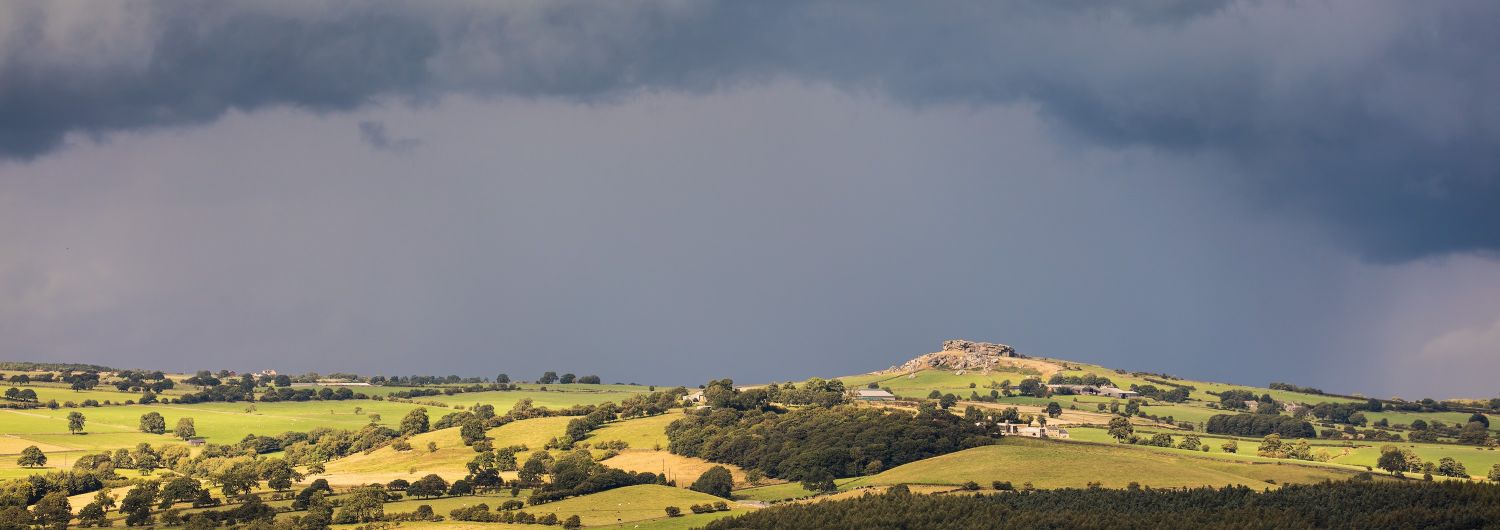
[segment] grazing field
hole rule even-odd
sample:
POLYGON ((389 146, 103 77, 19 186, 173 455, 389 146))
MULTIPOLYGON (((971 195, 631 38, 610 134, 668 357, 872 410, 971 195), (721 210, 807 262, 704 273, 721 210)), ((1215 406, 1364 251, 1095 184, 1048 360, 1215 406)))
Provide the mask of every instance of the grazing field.
POLYGON ((745 471, 731 464, 720 464, 697 458, 676 455, 663 451, 628 449, 618 455, 603 461, 605 465, 626 471, 637 472, 663 473, 667 475, 668 480, 675 481, 678 487, 685 488, 689 486, 704 472, 716 465, 722 465, 730 470, 737 488, 746 484, 745 471))
POLYGON ((899 397, 908 398, 926 398, 931 391, 936 390, 942 393, 952 393, 961 397, 968 397, 971 392, 976 391, 987 395, 991 386, 1009 380, 1013 386, 1030 377, 1037 377, 1042 372, 1035 370, 1026 371, 1002 369, 992 371, 987 374, 976 371, 970 371, 960 374, 953 370, 939 369, 929 369, 910 374, 884 374, 852 376, 839 378, 847 387, 864 388, 869 382, 875 382, 882 388, 888 388, 899 397))
POLYGON ((644 393, 646 387, 633 387, 641 390, 612 390, 587 388, 602 385, 563 385, 568 388, 559 389, 555 386, 549 386, 547 390, 488 391, 447 395, 416 397, 413 401, 425 401, 438 402, 453 406, 468 407, 478 404, 492 405, 500 414, 507 411, 523 399, 532 399, 533 406, 557 409, 581 405, 594 405, 606 402, 618 403, 631 396, 644 393))
MULTIPOLYGON (((776 484, 740 489, 733 492, 735 498, 739 499, 764 502, 773 502, 814 496, 816 492, 806 489, 798 482, 785 482, 787 483, 776 484)), ((835 479, 835 483, 841 486, 858 479, 854 478, 835 479)))
MULTIPOLYGON (((93 390, 73 390, 67 385, 27 384, 15 387, 19 389, 32 389, 37 395, 37 402, 45 404, 50 400, 54 400, 61 405, 69 402, 80 404, 85 400, 94 400, 102 403, 106 401, 117 404, 140 399, 141 393, 122 392, 116 391, 112 388, 99 387, 93 390)), ((0 392, 13 386, 0 381, 0 392)))
MULTIPOLYGON (((748 508, 717 497, 684 489, 653 485, 635 485, 539 505, 527 506, 519 511, 540 515, 555 512, 560 520, 577 514, 585 526, 592 527, 621 524, 635 529, 637 524, 659 520, 667 521, 666 506, 676 506, 690 517, 671 518, 673 522, 688 518, 690 526, 641 526, 641 528, 688 528, 701 525, 712 519, 745 513, 748 508), (729 502, 733 510, 693 517, 689 509, 691 505, 710 504, 719 501, 729 502)), ((408 499, 385 504, 386 513, 411 512, 421 505, 428 505, 438 514, 446 517, 452 509, 485 503, 493 511, 500 503, 513 499, 507 493, 491 495, 447 497, 433 499, 408 499)), ((446 521, 442 523, 403 523, 400 528, 463 528, 468 524, 477 528, 506 528, 512 526, 493 523, 467 523, 460 521, 446 521)), ((518 527, 536 528, 536 525, 514 525, 518 527)))
MULTIPOLYGON (((420 406, 406 403, 366 400, 333 401, 232 403, 164 404, 137 405, 71 409, 0 410, 0 417, 7 420, 0 424, 0 434, 12 434, 28 439, 37 434, 67 434, 67 414, 75 410, 87 416, 86 429, 90 436, 107 433, 138 433, 140 415, 154 411, 163 415, 169 430, 183 417, 193 417, 198 436, 214 443, 236 443, 249 434, 272 435, 290 431, 304 432, 320 427, 329 427, 356 430, 371 422, 369 414, 380 414, 380 424, 395 427, 406 413, 420 406)), ((87 444, 86 436, 78 436, 74 443, 54 442, 62 445, 87 444)), ((150 438, 140 440, 156 443, 167 439, 161 436, 141 434, 150 438)), ((436 409, 428 412, 435 418, 446 411, 436 409)))
POLYGON ((664 414, 609 423, 591 432, 586 441, 595 444, 606 441, 625 441, 629 448, 651 450, 658 448, 665 449, 669 442, 665 433, 666 426, 684 416, 676 411, 664 414))
POLYGON ((1018 488, 1027 481, 1039 488, 1085 487, 1092 481, 1111 488, 1124 487, 1131 483, 1161 488, 1203 486, 1243 485, 1261 487, 1276 483, 1348 478, 1352 473, 1285 463, 1263 464, 1239 463, 1193 456, 1165 454, 1134 447, 1007 438, 998 444, 970 449, 903 465, 844 484, 843 489, 872 485, 917 484, 958 485, 970 480, 988 486, 993 480, 1011 481, 1018 488))
MULTIPOLYGON (((732 502, 711 495, 683 489, 656 485, 637 485, 605 491, 598 493, 530 507, 527 511, 556 513, 561 517, 578 514, 585 526, 595 526, 662 518, 666 518, 665 507, 676 506, 686 513, 690 513, 689 506, 697 504, 711 504, 718 501, 732 502)), ((725 514, 744 513, 744 508, 736 511, 718 513, 725 514)))
POLYGON ((1485 477, 1495 464, 1500 464, 1500 450, 1470 446, 1400 442, 1361 442, 1360 446, 1352 449, 1345 455, 1337 457, 1332 461, 1340 463, 1359 466, 1375 466, 1383 446, 1392 445, 1405 449, 1410 449, 1426 462, 1437 463, 1441 458, 1451 457, 1464 465, 1468 474, 1472 476, 1485 477))
MULTIPOLYGON (((428 474, 437 474, 450 481, 467 475, 466 465, 476 454, 472 448, 463 444, 457 428, 447 428, 413 436, 410 440, 413 449, 408 451, 396 451, 390 447, 383 447, 365 454, 356 454, 331 461, 325 465, 326 473, 311 478, 325 478, 332 484, 365 484, 375 482, 384 483, 399 478, 412 481, 428 474), (437 451, 431 453, 427 447, 429 442, 437 444, 437 451)), ((516 454, 518 461, 523 462, 533 451, 540 450, 549 439, 563 434, 570 417, 546 417, 517 421, 489 430, 486 434, 492 438, 495 447, 526 445, 531 451, 516 454)), ((509 472, 502 474, 509 479, 514 479, 514 473, 509 472)))

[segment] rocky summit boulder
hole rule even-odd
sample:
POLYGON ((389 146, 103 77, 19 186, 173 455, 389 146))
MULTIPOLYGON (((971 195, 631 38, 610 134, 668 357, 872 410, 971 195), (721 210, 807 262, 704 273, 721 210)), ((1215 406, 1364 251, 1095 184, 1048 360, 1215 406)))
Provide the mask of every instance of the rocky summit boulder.
POLYGON ((915 358, 901 365, 891 367, 882 373, 910 373, 925 369, 939 368, 966 371, 976 371, 987 372, 1003 359, 1021 357, 1013 347, 1003 344, 954 339, 942 342, 942 351, 926 354, 915 358))

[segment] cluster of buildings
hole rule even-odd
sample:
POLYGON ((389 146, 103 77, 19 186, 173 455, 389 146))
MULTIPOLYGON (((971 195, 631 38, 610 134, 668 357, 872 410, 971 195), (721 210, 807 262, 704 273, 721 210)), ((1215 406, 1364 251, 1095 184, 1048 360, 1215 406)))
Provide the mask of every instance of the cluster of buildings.
POLYGON ((1037 438, 1050 438, 1065 439, 1069 438, 1069 434, 1066 429, 1041 425, 1034 420, 1030 424, 1014 423, 1009 422, 1001 423, 997 425, 1001 433, 1007 436, 1023 436, 1037 438))
POLYGON ((1060 389, 1067 393, 1082 395, 1096 395, 1122 399, 1136 398, 1141 396, 1138 392, 1107 386, 1068 384, 1047 384, 1046 387, 1053 392, 1058 392, 1060 389))

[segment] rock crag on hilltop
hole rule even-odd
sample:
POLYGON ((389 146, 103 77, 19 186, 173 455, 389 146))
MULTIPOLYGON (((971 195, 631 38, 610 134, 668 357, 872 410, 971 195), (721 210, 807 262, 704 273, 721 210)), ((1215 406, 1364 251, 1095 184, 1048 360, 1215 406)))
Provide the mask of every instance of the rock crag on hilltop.
POLYGON ((1013 347, 1003 344, 954 339, 943 341, 941 351, 927 354, 917 357, 901 365, 891 367, 881 373, 910 373, 925 369, 940 368, 958 370, 987 372, 1003 359, 1023 357, 1013 347))
POLYGON ((943 341, 941 352, 964 352, 1002 357, 1015 357, 1019 356, 1014 348, 1008 345, 995 343, 979 342, 957 339, 943 341))

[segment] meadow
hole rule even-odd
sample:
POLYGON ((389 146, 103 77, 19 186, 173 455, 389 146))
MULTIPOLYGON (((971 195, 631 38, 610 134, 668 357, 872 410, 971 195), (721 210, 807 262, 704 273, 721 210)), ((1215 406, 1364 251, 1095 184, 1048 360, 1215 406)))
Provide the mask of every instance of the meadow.
POLYGON ((1080 488, 1096 482, 1107 488, 1121 488, 1133 483, 1159 488, 1206 486, 1245 485, 1260 488, 1278 484, 1348 478, 1352 472, 1282 462, 1257 464, 1203 458, 1195 455, 1158 453, 1137 447, 1013 438, 1007 438, 995 445, 973 448, 895 467, 873 476, 864 477, 842 484, 841 490, 866 486, 903 484, 960 485, 970 480, 987 487, 993 480, 1011 481, 1018 489, 1028 482, 1038 488, 1080 488))
MULTIPOLYGON (((325 478, 332 484, 351 484, 386 483, 398 478, 412 481, 428 474, 436 474, 450 481, 460 478, 467 474, 466 464, 477 455, 472 448, 463 444, 457 428, 448 428, 415 435, 410 440, 413 450, 397 451, 388 446, 367 453, 355 454, 329 462, 325 467, 326 473, 311 478, 325 478), (436 443, 437 451, 428 451, 428 442, 436 443)), ((494 447, 525 445, 530 451, 517 453, 517 460, 522 463, 534 451, 541 450, 548 440, 562 435, 570 417, 545 417, 517 421, 488 430, 485 434, 492 438, 494 447)), ((504 472, 503 477, 514 479, 514 472, 504 472)))

